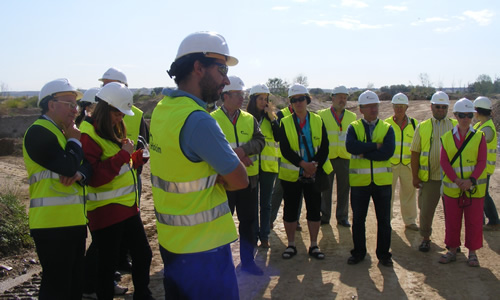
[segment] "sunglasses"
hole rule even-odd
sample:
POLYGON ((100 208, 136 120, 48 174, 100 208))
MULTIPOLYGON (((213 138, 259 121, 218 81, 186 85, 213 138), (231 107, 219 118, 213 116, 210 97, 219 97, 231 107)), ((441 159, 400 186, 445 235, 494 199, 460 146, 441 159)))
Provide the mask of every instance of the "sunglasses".
POLYGON ((433 106, 437 109, 446 109, 449 107, 446 105, 435 105, 433 106))
POLYGON ((228 72, 228 67, 227 65, 216 62, 213 63, 218 66, 218 70, 223 76, 227 76, 228 72))
POLYGON ((290 103, 302 102, 308 99, 309 98, 305 96, 301 96, 299 97, 290 99, 290 103))
POLYGON ((467 117, 467 118, 472 119, 473 117, 473 113, 459 113, 457 114, 460 119, 463 119, 467 117))

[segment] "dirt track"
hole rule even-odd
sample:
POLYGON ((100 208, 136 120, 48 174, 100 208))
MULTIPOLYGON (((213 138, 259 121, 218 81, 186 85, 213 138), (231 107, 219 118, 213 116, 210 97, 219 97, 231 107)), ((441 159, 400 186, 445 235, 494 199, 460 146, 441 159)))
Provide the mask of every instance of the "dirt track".
MULTIPOLYGON (((252 276, 241 272, 239 264, 239 247, 238 242, 232 244, 234 260, 239 282, 241 299, 395 299, 494 299, 500 296, 500 231, 484 233, 484 247, 478 251, 481 268, 471 268, 466 265, 466 256, 459 254, 456 262, 449 265, 441 265, 437 261, 444 248, 444 219, 441 203, 438 207, 433 225, 432 248, 428 254, 417 251, 421 238, 418 232, 405 231, 400 212, 400 207, 396 196, 394 211, 392 242, 394 268, 379 267, 375 253, 376 241, 376 226, 373 205, 370 206, 367 222, 367 241, 368 255, 364 262, 354 266, 346 264, 352 244, 350 229, 342 227, 322 225, 319 235, 319 246, 326 255, 324 262, 312 259, 306 254, 309 243, 308 232, 305 226, 303 232, 297 232, 297 245, 298 255, 290 260, 283 260, 280 256, 286 245, 286 237, 283 223, 277 222, 270 236, 271 249, 267 250, 259 248, 256 259, 258 265, 265 270, 264 276, 252 276)), ((154 255, 151 271, 151 288, 156 299, 163 299, 163 290, 161 273, 162 263, 156 238, 155 221, 148 165, 143 172, 143 193, 141 205, 141 213, 154 255)), ((22 199, 28 203, 26 174, 21 157, 0 157, 0 184, 9 184, 18 188, 22 199)), ((429 101, 412 101, 408 114, 420 121, 430 117, 429 101)), ((490 192, 494 197, 500 193, 500 169, 491 177, 490 192)), ((382 102, 380 112, 380 118, 386 118, 392 114, 391 102, 382 102)), ((121 284, 133 289, 130 275, 126 275, 121 284)), ((116 299, 132 299, 130 291, 125 297, 116 299)), ((500 196, 494 200, 500 209, 500 196)), ((304 211, 301 223, 306 224, 304 211)), ((358 109, 351 109, 360 115, 358 109)), ((281 220, 281 211, 277 220, 281 220)))

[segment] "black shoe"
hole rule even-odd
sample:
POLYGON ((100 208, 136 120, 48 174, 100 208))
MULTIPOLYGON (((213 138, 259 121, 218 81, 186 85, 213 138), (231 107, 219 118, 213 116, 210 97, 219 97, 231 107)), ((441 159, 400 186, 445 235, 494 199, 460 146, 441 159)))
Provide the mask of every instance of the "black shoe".
POLYGON ((123 260, 119 265, 117 269, 119 271, 122 273, 131 273, 132 271, 132 263, 127 260, 123 260))
POLYGON ((114 276, 114 280, 118 282, 121 280, 121 273, 119 271, 115 271, 114 276))
POLYGON ((325 221, 321 220, 321 225, 324 225, 329 224, 329 221, 325 221))
POLYGON ((352 256, 350 257, 349 257, 347 262, 349 265, 353 265, 357 264, 365 259, 357 256, 352 256))
POLYGON ((419 251, 424 252, 429 252, 430 248, 430 242, 432 241, 428 240, 423 240, 419 247, 419 251))
POLYGON ((390 257, 388 258, 384 258, 379 260, 379 263, 383 265, 384 266, 388 267, 392 267, 393 266, 393 262, 391 258, 390 257))
POLYGON ((302 231, 302 226, 299 224, 297 224, 296 231, 302 231))
POLYGON ((250 274, 260 276, 264 274, 263 270, 256 265, 255 262, 252 262, 244 265, 242 265, 241 270, 250 274))
POLYGON ((340 225, 344 227, 351 227, 351 225, 348 220, 341 220, 337 222, 338 224, 339 225, 340 225))

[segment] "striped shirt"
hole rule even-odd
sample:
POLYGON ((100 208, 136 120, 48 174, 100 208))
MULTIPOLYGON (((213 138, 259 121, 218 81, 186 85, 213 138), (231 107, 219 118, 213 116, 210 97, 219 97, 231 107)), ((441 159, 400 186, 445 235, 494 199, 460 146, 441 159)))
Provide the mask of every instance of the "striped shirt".
MULTIPOLYGON (((433 131, 431 138, 431 145, 429 159, 430 170, 429 177, 430 180, 442 180, 442 170, 440 164, 440 156, 441 142, 440 137, 446 132, 453 129, 454 126, 449 118, 438 120, 433 117, 431 119, 432 123, 433 131)), ((421 153, 421 144, 419 131, 420 123, 416 128, 410 151, 421 153)))

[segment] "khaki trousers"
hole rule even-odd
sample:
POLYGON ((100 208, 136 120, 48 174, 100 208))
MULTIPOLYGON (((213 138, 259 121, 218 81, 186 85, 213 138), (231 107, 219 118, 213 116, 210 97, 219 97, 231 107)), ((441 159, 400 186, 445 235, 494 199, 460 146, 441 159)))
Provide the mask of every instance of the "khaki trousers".
POLYGON ((416 194, 416 190, 413 185, 412 180, 412 174, 410 165, 396 164, 398 165, 392 165, 393 180, 392 185, 391 212, 391 220, 393 217, 393 206, 396 186, 399 178, 399 193, 401 212, 402 217, 405 225, 416 224, 417 212, 416 194))
POLYGON ((432 225, 433 219, 437 205, 441 197, 441 180, 430 180, 427 182, 423 182, 422 186, 419 190, 418 195, 418 204, 420 211, 420 233, 422 237, 427 238, 431 237, 432 231, 432 225))

